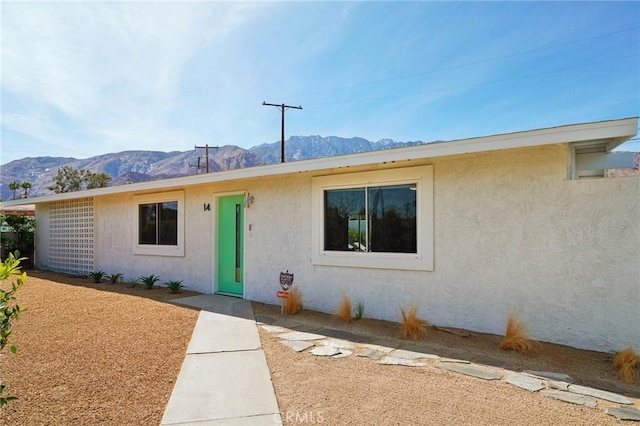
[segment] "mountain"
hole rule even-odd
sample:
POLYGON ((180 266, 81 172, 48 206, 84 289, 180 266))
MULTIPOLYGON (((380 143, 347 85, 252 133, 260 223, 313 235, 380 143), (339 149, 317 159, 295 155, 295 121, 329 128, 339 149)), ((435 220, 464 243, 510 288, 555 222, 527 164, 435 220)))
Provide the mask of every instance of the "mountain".
MULTIPOLYGON (((15 180, 19 182, 28 181, 33 185, 29 192, 29 197, 51 194, 47 187, 52 185, 58 168, 66 165, 78 169, 83 169, 98 173, 103 172, 112 177, 110 186, 176 177, 205 172, 205 154, 203 150, 165 152, 153 151, 126 151, 101 155, 85 159, 78 159, 67 157, 30 157, 10 162, 0 166, 0 200, 10 200, 14 193, 8 189, 8 183, 15 180), (198 156, 202 167, 197 170, 198 156)), ((417 145, 424 142, 398 142, 388 139, 372 142, 362 138, 344 138, 333 136, 292 136, 285 142, 287 162, 293 161, 417 145)), ((262 144, 248 149, 230 145, 209 149, 209 171, 214 172, 280 162, 280 142, 262 144)), ((21 188, 16 194, 22 194, 21 188)))

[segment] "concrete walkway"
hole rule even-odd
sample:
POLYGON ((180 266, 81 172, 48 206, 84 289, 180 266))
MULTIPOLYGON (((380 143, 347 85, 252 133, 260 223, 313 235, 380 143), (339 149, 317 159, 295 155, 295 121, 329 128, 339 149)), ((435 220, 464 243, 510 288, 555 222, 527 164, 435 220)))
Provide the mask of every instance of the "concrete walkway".
POLYGON ((171 302, 201 309, 182 367, 160 425, 282 425, 281 419, 269 371, 259 337, 253 312, 250 302, 237 298, 215 295, 201 295, 174 300, 171 302))

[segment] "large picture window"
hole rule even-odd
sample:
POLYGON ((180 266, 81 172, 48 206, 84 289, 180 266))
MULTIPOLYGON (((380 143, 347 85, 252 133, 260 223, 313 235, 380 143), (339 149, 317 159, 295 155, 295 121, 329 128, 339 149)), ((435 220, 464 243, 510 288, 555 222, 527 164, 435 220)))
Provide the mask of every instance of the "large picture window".
POLYGON ((416 270, 433 270, 433 170, 431 165, 387 170, 317 177, 313 178, 312 217, 314 231, 312 241, 312 261, 317 265, 416 270))
POLYGON ((182 191, 173 191, 173 192, 135 196, 135 211, 137 227, 135 235, 134 248, 134 253, 139 254, 169 256, 184 256, 184 195, 182 191))
POLYGON ((416 191, 417 182, 403 184, 329 190, 324 191, 324 250, 333 251, 344 251, 394 253, 417 253, 416 191))

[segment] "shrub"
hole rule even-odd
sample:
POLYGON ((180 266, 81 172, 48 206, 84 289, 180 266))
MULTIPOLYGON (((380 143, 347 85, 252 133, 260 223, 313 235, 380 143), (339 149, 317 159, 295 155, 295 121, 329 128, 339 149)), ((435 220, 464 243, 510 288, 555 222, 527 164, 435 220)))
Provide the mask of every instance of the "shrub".
POLYGON ((292 315, 296 314, 301 311, 303 306, 302 299, 302 295, 300 290, 296 286, 288 292, 288 297, 284 301, 283 312, 288 315, 292 315))
POLYGON ((509 314, 504 338, 502 340, 499 346, 500 350, 512 350, 524 354, 531 354, 540 349, 540 343, 527 337, 527 328, 524 323, 518 321, 514 313, 509 314))
POLYGON ((345 294, 343 294, 342 299, 337 308, 336 313, 345 323, 349 324, 352 320, 352 306, 350 298, 345 294))
POLYGON ((364 311, 364 301, 360 299, 360 300, 357 301, 355 314, 354 318, 357 320, 361 319, 363 317, 364 311))
POLYGON ((640 376, 638 369, 640 366, 640 356, 632 347, 628 347, 617 353, 614 359, 614 364, 621 378, 627 383, 635 383, 640 376))
POLYGON ((145 285, 146 289, 150 290, 154 287, 155 283, 159 281, 161 279, 160 278, 152 274, 148 276, 139 277, 139 281, 140 281, 145 285))
POLYGON ((127 287, 132 288, 133 288, 138 284, 140 283, 140 278, 131 278, 127 280, 127 287))
POLYGON ((123 276, 123 274, 121 273, 115 273, 111 274, 106 276, 106 277, 110 282, 111 284, 115 284, 119 282, 123 276))
POLYGON ((164 283, 165 285, 169 290, 171 294, 177 294, 180 292, 181 288, 182 288, 186 287, 182 284, 182 280, 176 281, 177 280, 173 280, 164 283))
POLYGON ((410 337, 415 341, 427 334, 427 328, 429 325, 428 321, 417 317, 417 313, 418 309, 416 304, 413 304, 409 310, 408 314, 403 310, 401 310, 402 315, 401 332, 403 337, 406 338, 410 337))
POLYGON ((103 278, 106 274, 104 271, 100 270, 99 271, 95 271, 90 273, 89 276, 91 276, 93 278, 93 282, 96 283, 100 283, 103 278))
MULTIPOLYGON (((13 276, 17 276, 16 280, 11 283, 11 289, 7 290, 0 288, 0 351, 4 348, 8 342, 9 337, 11 333, 13 322, 19 318, 19 314, 24 311, 23 307, 10 302, 15 299, 15 294, 19 288, 26 282, 27 274, 24 272, 20 273, 20 262, 25 258, 20 258, 20 253, 16 250, 15 255, 10 253, 5 261, 0 263, 0 282, 13 276)), ((8 396, 3 396, 5 386, 0 384, 0 408, 8 402, 17 398, 8 396)), ((14 345, 9 347, 10 352, 15 353, 16 349, 14 345)))

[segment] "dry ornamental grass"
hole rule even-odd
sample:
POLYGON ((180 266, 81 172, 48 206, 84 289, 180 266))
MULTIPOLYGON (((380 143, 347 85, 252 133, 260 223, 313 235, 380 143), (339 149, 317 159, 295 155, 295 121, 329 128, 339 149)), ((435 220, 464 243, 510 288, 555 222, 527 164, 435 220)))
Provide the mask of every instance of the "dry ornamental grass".
POLYGON ((404 310, 401 310, 402 316, 401 333, 404 338, 410 338, 415 341, 427 334, 427 328, 429 324, 426 320, 418 318, 417 313, 418 308, 416 304, 413 304, 407 315, 404 310))
POLYGON ((503 350, 512 350, 526 355, 530 355, 538 351, 541 346, 539 342, 528 338, 525 324, 517 320, 515 314, 511 313, 508 318, 505 335, 498 347, 503 350))
POLYGON ((337 315, 341 318, 343 322, 349 324, 352 320, 352 304, 350 298, 344 293, 342 299, 336 311, 336 315, 337 315))
POLYGON ((640 357, 632 347, 628 347, 617 354, 614 359, 614 365, 618 371, 621 378, 627 383, 635 383, 640 375, 638 371, 640 367, 640 357))

